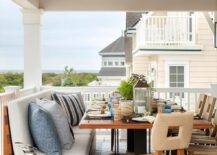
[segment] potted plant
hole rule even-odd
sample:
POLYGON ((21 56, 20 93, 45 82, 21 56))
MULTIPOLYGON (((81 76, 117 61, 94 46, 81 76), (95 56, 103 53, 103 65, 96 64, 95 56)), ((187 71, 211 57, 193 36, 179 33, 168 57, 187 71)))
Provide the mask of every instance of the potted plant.
POLYGON ((121 95, 122 96, 122 100, 120 102, 121 112, 122 116, 130 116, 132 115, 134 111, 133 98, 133 84, 129 82, 129 80, 127 81, 122 81, 119 87, 118 86, 118 91, 121 95))

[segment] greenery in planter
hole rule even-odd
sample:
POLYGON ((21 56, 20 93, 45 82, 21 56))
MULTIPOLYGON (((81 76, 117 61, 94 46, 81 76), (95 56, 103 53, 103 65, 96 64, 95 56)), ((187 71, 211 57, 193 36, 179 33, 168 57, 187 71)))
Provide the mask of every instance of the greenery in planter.
POLYGON ((132 84, 128 81, 122 81, 119 87, 118 86, 118 91, 124 99, 125 100, 132 100, 133 98, 133 84, 132 84))

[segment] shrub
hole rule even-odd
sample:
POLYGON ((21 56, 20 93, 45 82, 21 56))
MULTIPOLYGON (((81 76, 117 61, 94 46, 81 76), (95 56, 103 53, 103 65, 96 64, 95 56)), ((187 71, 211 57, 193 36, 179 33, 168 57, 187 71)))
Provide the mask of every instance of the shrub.
POLYGON ((119 87, 118 86, 118 91, 122 96, 125 100, 132 100, 133 98, 133 85, 127 81, 122 81, 119 87))

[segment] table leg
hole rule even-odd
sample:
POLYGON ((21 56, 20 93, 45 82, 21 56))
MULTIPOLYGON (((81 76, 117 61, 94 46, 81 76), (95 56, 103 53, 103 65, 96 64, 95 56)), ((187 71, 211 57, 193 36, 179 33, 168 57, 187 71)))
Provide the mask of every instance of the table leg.
POLYGON ((116 151, 117 147, 116 144, 117 146, 116 139, 116 129, 114 129, 114 151, 116 155, 116 151))
POLYGON ((148 139, 149 146, 148 149, 149 149, 148 153, 151 153, 151 129, 148 129, 149 134, 148 139))
POLYGON ((119 129, 117 129, 116 133, 117 131, 117 138, 116 136, 117 144, 117 153, 119 153, 119 129))
POLYGON ((130 152, 134 152, 134 130, 132 129, 127 129, 127 151, 130 152))
POLYGON ((177 150, 171 150, 171 155, 177 155, 177 150))
POLYGON ((135 129, 134 132, 134 153, 137 154, 147 154, 147 130, 145 129, 135 129))
POLYGON ((113 151, 114 143, 114 129, 111 129, 111 151, 113 151))

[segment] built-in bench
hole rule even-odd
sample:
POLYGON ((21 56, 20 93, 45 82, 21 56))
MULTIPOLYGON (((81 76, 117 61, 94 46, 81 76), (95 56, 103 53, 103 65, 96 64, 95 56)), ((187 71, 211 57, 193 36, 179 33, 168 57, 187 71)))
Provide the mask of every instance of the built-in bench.
MULTIPOLYGON (((4 106, 4 154, 10 155, 14 154, 16 155, 20 155, 24 154, 22 150, 14 143, 18 142, 22 142, 24 144, 33 145, 33 141, 30 134, 28 123, 28 107, 30 103, 35 101, 37 98, 41 99, 39 98, 51 99, 52 90, 44 90, 28 96, 17 99, 13 101, 9 102, 8 106, 4 106)), ((94 154, 95 140, 95 131, 93 130, 85 130, 81 129, 77 126, 76 125, 73 129, 75 137, 75 141, 71 149, 69 150, 63 150, 62 153, 64 155, 69 155, 76 154, 83 155, 94 154)), ((43 154, 42 152, 38 152, 37 154, 43 154)))

